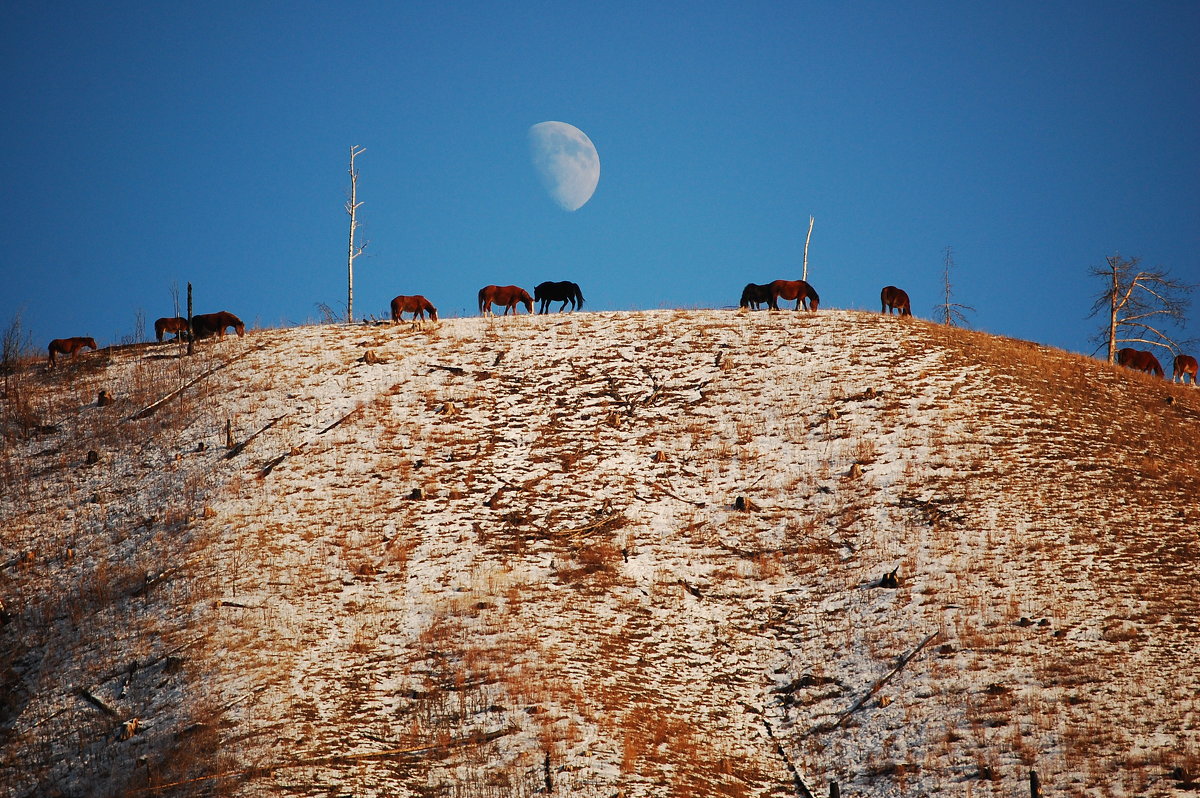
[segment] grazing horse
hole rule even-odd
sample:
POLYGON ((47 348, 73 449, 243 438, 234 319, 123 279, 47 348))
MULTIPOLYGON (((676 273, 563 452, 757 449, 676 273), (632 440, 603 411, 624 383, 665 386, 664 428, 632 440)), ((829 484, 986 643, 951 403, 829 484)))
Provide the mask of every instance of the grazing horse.
POLYGON ((910 301, 906 292, 894 286, 889 285, 883 288, 881 292, 881 313, 885 312, 891 316, 893 309, 899 311, 901 316, 911 316, 910 301))
POLYGON ((584 299, 580 288, 576 283, 568 281, 555 282, 547 281, 535 286, 534 300, 540 302, 538 313, 543 314, 548 312, 549 305, 553 301, 559 301, 563 303, 558 312, 563 312, 569 302, 573 311, 583 307, 584 299))
POLYGON ((393 324, 402 321, 403 312, 413 313, 413 321, 426 318, 424 313, 428 312, 432 321, 438 321, 437 310, 423 295, 401 295, 394 298, 391 302, 391 317, 393 324))
POLYGON ((518 303, 524 304, 528 313, 533 313, 533 299, 526 290, 514 285, 505 286, 487 285, 477 293, 480 313, 491 314, 491 305, 494 303, 505 307, 504 315, 508 315, 510 309, 516 315, 516 307, 518 303))
POLYGON ((1173 362, 1173 374, 1172 383, 1178 379, 1180 383, 1186 383, 1189 375, 1194 388, 1197 381, 1198 364, 1195 357, 1180 354, 1175 356, 1173 362))
POLYGON ((1138 350, 1131 348, 1123 348, 1117 352, 1117 361, 1119 365, 1143 372, 1153 374, 1160 377, 1164 377, 1164 372, 1158 360, 1151 352, 1138 350))
POLYGON ((776 280, 768 285, 770 291, 768 303, 771 310, 779 310, 778 303, 779 298, 796 301, 796 310, 800 310, 802 303, 807 310, 817 311, 819 303, 819 296, 809 283, 803 280, 790 281, 786 280, 776 280))
POLYGON ((223 339, 227 328, 233 327, 239 337, 244 336, 244 324, 238 317, 226 311, 215 312, 217 313, 193 315, 192 320, 193 333, 198 340, 215 335, 219 339, 223 339))
POLYGON ((188 324, 186 318, 178 317, 164 317, 156 320, 154 325, 157 342, 162 342, 165 333, 172 333, 179 337, 188 331, 188 324))
POLYGON ((741 308, 751 308, 757 310, 763 304, 769 304, 771 300, 771 291, 769 285, 764 285, 749 283, 744 287, 739 303, 741 308))
POLYGON ((48 367, 53 367, 56 363, 56 354, 73 355, 83 348, 90 348, 95 351, 98 347, 93 337, 72 337, 64 339, 53 339, 48 346, 48 367))

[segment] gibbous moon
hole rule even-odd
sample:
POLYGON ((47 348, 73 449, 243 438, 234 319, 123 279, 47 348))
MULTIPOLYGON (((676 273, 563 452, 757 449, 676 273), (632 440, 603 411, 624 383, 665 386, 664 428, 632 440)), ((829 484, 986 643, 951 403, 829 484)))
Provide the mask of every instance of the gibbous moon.
POLYGON ((554 121, 546 121, 529 127, 528 136, 533 164, 544 187, 555 202, 566 211, 575 211, 590 200, 598 183, 600 172, 600 164, 597 150, 586 134, 570 124, 554 121))

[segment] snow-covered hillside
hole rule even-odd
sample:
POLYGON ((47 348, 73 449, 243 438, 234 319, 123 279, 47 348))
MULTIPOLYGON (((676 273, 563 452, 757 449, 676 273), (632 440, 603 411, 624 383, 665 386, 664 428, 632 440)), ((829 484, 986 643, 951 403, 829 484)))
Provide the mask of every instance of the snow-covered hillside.
POLYGON ((13 377, 5 400, 0 509, 0 791, 14 795, 129 795, 768 796, 825 795, 836 781, 843 795, 1027 795, 1031 769, 1047 795, 1178 795, 1200 768, 1200 573, 1198 569, 1200 392, 1032 344, 861 311, 798 312, 664 311, 453 319, 434 326, 299 327, 202 342, 188 359, 171 343, 89 353, 48 374, 40 363, 13 377))

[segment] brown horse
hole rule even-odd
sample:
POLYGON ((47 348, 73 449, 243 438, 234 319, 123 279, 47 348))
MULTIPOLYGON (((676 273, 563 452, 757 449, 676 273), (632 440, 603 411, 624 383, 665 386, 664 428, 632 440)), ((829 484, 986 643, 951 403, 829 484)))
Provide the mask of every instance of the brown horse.
POLYGON ((244 323, 236 316, 226 311, 215 312, 217 313, 193 315, 192 320, 193 333, 197 339, 205 338, 215 335, 219 339, 223 339, 228 328, 232 327, 240 338, 244 335, 244 323))
POLYGON ((911 316, 910 301, 906 292, 894 286, 889 285, 883 288, 881 292, 881 313, 885 312, 891 316, 893 309, 899 311, 901 316, 911 316))
POLYGON ((1172 383, 1178 379, 1181 383, 1186 383, 1190 375, 1191 383, 1195 388, 1197 380, 1198 364, 1196 358, 1188 355, 1180 355, 1174 356, 1173 365, 1173 374, 1172 383))
POLYGON ((72 337, 64 339, 53 339, 48 346, 48 367, 53 367, 56 363, 56 355, 75 355, 80 349, 89 348, 95 351, 98 347, 93 337, 72 337))
POLYGON ((156 320, 154 325, 157 342, 163 342, 164 334, 171 333, 179 337, 188 332, 188 324, 186 318, 178 317, 164 317, 156 320))
POLYGON ((505 307, 504 315, 508 315, 511 309, 515 316, 517 303, 524 304, 529 313, 533 313, 533 299, 527 291, 515 285, 504 286, 488 285, 481 289, 478 294, 479 309, 481 313, 492 314, 491 305, 494 303, 505 307))
POLYGON ((394 324, 402 321, 403 312, 413 313, 413 321, 426 318, 424 313, 428 312, 432 321, 438 321, 437 310, 423 295, 401 295, 394 298, 391 302, 391 318, 394 324))
POLYGON ((768 305, 773 310, 778 310, 778 300, 781 298, 789 301, 796 300, 796 310, 800 310, 802 303, 807 310, 817 311, 819 303, 819 296, 809 283, 803 280, 790 281, 786 280, 776 280, 769 284, 770 291, 768 305))
POLYGON ((1158 360, 1151 352, 1138 350, 1131 348, 1123 348, 1117 352, 1117 363, 1122 366, 1161 377, 1165 376, 1164 372, 1158 360))

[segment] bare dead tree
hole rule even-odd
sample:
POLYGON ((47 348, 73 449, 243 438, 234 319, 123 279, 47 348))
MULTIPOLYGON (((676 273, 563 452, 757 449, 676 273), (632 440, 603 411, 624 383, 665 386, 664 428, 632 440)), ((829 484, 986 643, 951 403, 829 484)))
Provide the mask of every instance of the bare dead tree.
POLYGON ((815 220, 815 217, 810 215, 810 222, 806 239, 803 256, 803 270, 802 279, 807 281, 808 265, 808 255, 809 245, 815 220))
POLYGON ((1197 287, 1172 277, 1165 269, 1143 270, 1137 257, 1126 259, 1116 254, 1106 258, 1104 266, 1090 268, 1090 275, 1104 280, 1106 288, 1097 295, 1089 318, 1103 313, 1106 325, 1091 339, 1097 342, 1097 349, 1107 346, 1107 361, 1115 363, 1118 344, 1141 343, 1163 348, 1175 354, 1181 345, 1166 332, 1169 325, 1184 326, 1190 303, 1189 295, 1197 287))
POLYGON ((935 306, 935 312, 940 313, 944 324, 948 326, 970 326, 963 311, 976 312, 973 307, 951 301, 952 292, 950 274, 954 264, 952 247, 947 246, 945 250, 943 278, 944 288, 944 302, 935 306))
POLYGON ((346 211, 350 217, 348 255, 348 279, 347 322, 352 323, 354 318, 353 313, 353 268, 355 259, 362 254, 366 244, 356 246, 355 242, 358 223, 355 214, 362 203, 356 200, 357 181, 359 174, 355 166, 355 158, 366 149, 356 145, 350 148, 350 163, 349 172, 351 181, 349 198, 345 205, 346 211))

